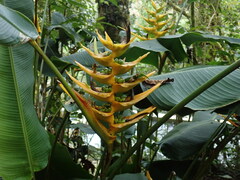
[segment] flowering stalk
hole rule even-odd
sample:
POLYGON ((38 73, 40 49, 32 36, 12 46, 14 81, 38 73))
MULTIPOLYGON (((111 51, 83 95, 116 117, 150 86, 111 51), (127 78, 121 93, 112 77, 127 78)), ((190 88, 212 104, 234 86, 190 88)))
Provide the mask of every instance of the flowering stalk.
POLYGON ((126 129, 153 111, 156 108, 152 106, 136 114, 130 116, 124 117, 119 117, 119 113, 120 113, 129 108, 141 100, 145 98, 152 92, 160 86, 164 81, 155 85, 148 90, 140 94, 133 96, 129 96, 127 92, 129 92, 134 87, 148 78, 154 74, 154 72, 150 73, 146 75, 135 75, 129 78, 124 79, 118 76, 119 75, 124 74, 129 71, 138 63, 150 53, 145 54, 134 61, 130 62, 125 62, 125 59, 118 59, 128 48, 131 43, 133 42, 134 38, 133 38, 127 43, 118 44, 114 44, 110 37, 105 33, 105 40, 101 35, 97 33, 99 39, 104 46, 112 51, 108 53, 98 53, 97 49, 95 48, 94 52, 84 46, 82 46, 98 63, 102 65, 107 67, 105 71, 98 71, 96 67, 92 69, 89 69, 77 62, 76 63, 79 67, 82 70, 92 77, 92 79, 106 85, 99 87, 92 86, 79 81, 68 73, 68 74, 72 81, 80 87, 86 92, 96 99, 106 103, 102 105, 97 105, 93 103, 88 102, 85 98, 76 92, 75 93, 79 98, 83 102, 85 102, 87 109, 88 115, 87 119, 91 118, 91 122, 89 123, 99 136, 109 145, 111 145, 115 139, 117 133, 122 131, 126 129), (108 138, 103 138, 103 132, 108 138), (102 122, 107 125, 103 125, 102 122))
POLYGON ((170 21, 167 17, 168 14, 158 14, 163 10, 164 6, 158 7, 157 6, 153 0, 151 0, 152 8, 153 6, 154 11, 153 11, 146 9, 148 15, 147 19, 146 17, 142 17, 149 25, 149 27, 141 26, 143 25, 138 25, 140 28, 144 30, 147 34, 147 36, 146 37, 133 33, 132 34, 141 40, 149 40, 153 39, 158 38, 165 35, 172 26, 172 25, 165 27, 170 21))

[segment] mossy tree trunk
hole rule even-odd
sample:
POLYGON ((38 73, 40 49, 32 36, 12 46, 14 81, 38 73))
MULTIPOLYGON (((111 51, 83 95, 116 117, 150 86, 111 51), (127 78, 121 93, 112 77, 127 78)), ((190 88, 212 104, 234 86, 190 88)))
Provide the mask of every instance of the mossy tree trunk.
POLYGON ((101 0, 96 0, 98 4, 98 16, 100 17, 104 17, 103 21, 102 19, 104 29, 114 41, 119 42, 123 41, 122 40, 119 34, 119 33, 121 30, 119 27, 125 28, 128 27, 129 23, 129 0, 117 0, 118 4, 117 6, 110 2, 111 1, 106 0, 102 2, 101 0))

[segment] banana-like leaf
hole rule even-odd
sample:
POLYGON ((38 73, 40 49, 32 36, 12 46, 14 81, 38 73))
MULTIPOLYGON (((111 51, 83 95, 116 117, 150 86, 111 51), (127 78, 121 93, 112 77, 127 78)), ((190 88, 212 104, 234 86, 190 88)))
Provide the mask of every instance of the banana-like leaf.
POLYGON ((144 174, 140 173, 134 173, 136 174, 133 173, 129 174, 131 173, 127 173, 123 174, 120 174, 115 176, 113 180, 121 180, 125 179, 138 180, 147 180, 147 178, 148 177, 144 176, 144 174))
POLYGON ((23 43, 30 39, 34 39, 38 36, 34 27, 30 20, 26 18, 23 14, 8 8, 6 6, 14 7, 26 15, 29 15, 32 19, 33 5, 33 0, 27 0, 19 1, 13 0, 6 0, 0 2, 7 6, 0 5, 0 24, 1 28, 0 37, 0 97, 1 101, 0 108, 0 163, 0 176, 7 180, 20 179, 32 179, 35 172, 45 168, 48 162, 48 156, 50 149, 50 145, 48 136, 46 132, 39 122, 33 104, 33 83, 34 85, 33 69, 34 49, 29 44, 17 45, 14 44, 23 43), (12 48, 5 45, 15 45, 12 48))
POLYGON ((71 64, 76 65, 75 61, 79 62, 81 64, 86 67, 92 67, 92 65, 96 63, 97 64, 98 64, 93 57, 92 57, 85 51, 81 51, 76 53, 75 53, 68 56, 67 56, 60 58, 60 60, 69 64, 71 64))
POLYGON ((75 43, 81 42, 79 41, 81 40, 79 34, 77 34, 77 33, 72 26, 72 24, 70 23, 66 23, 67 19, 64 16, 64 15, 58 12, 54 12, 52 15, 52 23, 51 21, 52 25, 47 29, 50 31, 52 31, 54 29, 60 29, 64 31, 75 43))
POLYGON ((213 35, 196 32, 191 32, 189 33, 173 35, 169 35, 158 38, 159 43, 170 51, 173 55, 177 61, 182 61, 183 59, 188 57, 182 45, 183 44, 187 46, 189 46, 197 42, 224 42, 230 45, 231 46, 240 46, 240 39, 213 35))
POLYGON ((5 6, 13 9, 22 13, 30 19, 33 20, 34 16, 34 2, 29 0, 20 0, 22 1, 16 0, 0 0, 0 4, 5 5, 5 6))
MULTIPOLYGON (((169 178, 173 173, 173 171, 176 175, 176 178, 174 177, 175 180, 181 180, 189 167, 191 166, 192 160, 181 161, 167 160, 160 160, 158 161, 154 161, 149 164, 149 172, 153 180, 169 180, 169 178)), ((197 171, 197 167, 195 167, 191 172, 192 176, 197 171)))
POLYGON ((123 55, 126 57, 126 61, 133 61, 135 58, 140 56, 147 52, 152 52, 141 62, 153 65, 157 67, 158 67, 158 56, 159 52, 166 52, 172 54, 175 60, 173 60, 178 62, 182 61, 188 57, 184 49, 184 45, 189 46, 197 42, 224 42, 230 45, 231 46, 240 46, 240 39, 235 38, 231 38, 222 36, 218 36, 207 34, 196 32, 193 32, 189 33, 173 35, 170 35, 164 36, 155 40, 150 40, 132 43, 130 47, 126 53, 123 55))
POLYGON ((190 157, 196 154, 208 140, 219 126, 221 124, 220 123, 213 121, 199 121, 197 122, 184 122, 174 127, 175 128, 171 131, 165 136, 163 138, 160 142, 160 148, 163 154, 169 158, 173 160, 185 160, 190 157))
MULTIPOLYGON (((204 83, 210 79, 217 74, 224 70, 228 66, 206 66, 208 67, 195 68, 182 71, 178 71, 157 76, 152 77, 151 79, 160 80, 169 78, 173 78, 174 82, 166 84, 149 95, 148 98, 152 104, 163 110, 169 110, 181 101, 204 83)), ((220 108, 234 103, 240 100, 240 96, 239 92, 240 86, 240 70, 237 69, 221 80, 209 88, 185 106, 185 107, 194 111, 203 110, 210 110, 220 108)), ((146 86, 142 84, 141 86, 145 91, 146 86)))
POLYGON ((0 4, 0 25, 1 29, 0 34, 0 44, 8 45, 21 44, 25 43, 31 39, 35 39, 39 36, 34 25, 26 16, 19 12, 11 9, 5 6, 0 4))
POLYGON ((50 146, 48 136, 46 132, 39 122, 33 104, 33 84, 34 80, 33 75, 32 62, 34 55, 33 48, 28 44, 12 47, 0 46, 0 97, 1 101, 0 110, 0 148, 0 175, 5 179, 32 179, 34 172, 43 169, 47 165, 50 146))

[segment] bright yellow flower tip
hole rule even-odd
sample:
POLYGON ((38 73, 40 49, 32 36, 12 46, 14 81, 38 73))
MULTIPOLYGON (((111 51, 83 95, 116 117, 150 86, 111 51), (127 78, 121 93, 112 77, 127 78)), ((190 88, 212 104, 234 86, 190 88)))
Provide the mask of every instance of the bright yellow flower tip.
POLYGON ((114 124, 110 125, 110 131, 113 132, 117 133, 122 131, 128 128, 132 125, 139 121, 141 119, 149 114, 154 110, 157 108, 153 106, 150 107, 136 114, 129 116, 123 118, 127 121, 123 123, 114 124))
POLYGON ((154 74, 155 74, 155 71, 154 71, 150 73, 145 76, 142 76, 138 78, 138 79, 133 82, 118 84, 116 83, 112 85, 112 88, 113 92, 117 93, 121 93, 126 92, 130 90, 140 83, 141 82, 142 82, 154 74))
POLYGON ((159 83, 157 84, 151 88, 139 94, 135 95, 132 99, 132 100, 126 102, 122 102, 114 101, 112 103, 112 111, 114 112, 121 111, 125 110, 129 108, 133 105, 145 98, 151 93, 158 88, 161 84, 162 83, 159 83))
POLYGON ((139 35, 135 33, 132 32, 130 33, 139 39, 143 41, 146 40, 150 40, 154 38, 144 37, 139 35))
POLYGON ((137 64, 151 53, 149 52, 141 56, 137 59, 133 61, 129 62, 125 62, 125 63, 121 65, 117 63, 114 63, 112 66, 112 73, 115 75, 123 74, 129 71, 137 64))
POLYGON ((164 35, 169 31, 167 30, 159 32, 157 32, 153 34, 157 37, 160 37, 164 35))
MULTIPOLYGON (((112 144, 113 142, 116 138, 116 136, 110 134, 106 127, 101 124, 97 119, 94 112, 93 111, 90 102, 86 100, 83 96, 78 93, 79 92, 74 91, 76 95, 80 101, 82 105, 82 110, 88 121, 88 122, 90 125, 99 136, 108 144, 112 144)), ((60 82, 59 85, 67 94, 69 94, 68 92, 60 82)))
POLYGON ((146 9, 147 13, 154 17, 156 17, 156 12, 152 11, 146 9))
POLYGON ((152 0, 151 1, 151 3, 154 9, 157 10, 158 10, 156 3, 152 0))
POLYGON ((158 21, 163 19, 163 18, 167 16, 167 14, 160 14, 156 16, 156 20, 158 23, 158 21))
POLYGON ((112 50, 112 54, 114 54, 114 57, 118 57, 122 55, 128 48, 130 44, 134 41, 135 37, 131 38, 131 39, 128 43, 122 44, 124 43, 120 44, 114 44, 113 42, 107 33, 105 31, 105 35, 106 39, 105 39, 97 32, 98 37, 102 44, 109 49, 112 50))
POLYGON ((149 24, 154 25, 156 23, 156 19, 148 18, 146 18, 142 16, 143 19, 149 24))
POLYGON ((75 62, 81 69, 82 70, 88 74, 94 79, 99 82, 105 84, 112 84, 116 81, 114 79, 114 75, 113 73, 109 75, 105 75, 98 72, 94 72, 94 71, 89 69, 77 62, 75 62))
POLYGON ((98 92, 94 90, 93 90, 86 84, 79 81, 73 77, 68 73, 67 73, 70 78, 80 87, 85 91, 97 99, 101 101, 113 102, 112 101, 114 100, 114 96, 113 92, 109 93, 98 92))
POLYGON ((156 25, 157 30, 159 30, 169 22, 167 21, 163 22, 161 22, 156 25))
POLYGON ((146 27, 139 25, 139 27, 140 27, 147 32, 153 33, 157 31, 156 27, 146 27))
POLYGON ((104 66, 108 66, 108 67, 112 65, 115 57, 118 57, 114 54, 113 53, 107 56, 105 56, 103 52, 103 54, 96 54, 93 52, 88 48, 82 45, 82 48, 86 50, 90 56, 91 56, 99 63, 104 66))

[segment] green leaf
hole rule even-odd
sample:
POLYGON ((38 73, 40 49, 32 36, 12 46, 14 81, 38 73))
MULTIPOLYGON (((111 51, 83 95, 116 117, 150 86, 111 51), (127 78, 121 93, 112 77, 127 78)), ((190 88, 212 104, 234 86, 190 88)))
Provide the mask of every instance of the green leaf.
POLYGON ((50 145, 47 133, 41 125, 37 117, 33 104, 33 87, 34 81, 33 72, 33 68, 34 49, 28 44, 12 47, 0 46, 0 76, 1 74, 0 83, 0 97, 1 101, 0 110, 0 130, 1 134, 0 143, 0 176, 7 180, 16 179, 32 179, 34 172, 43 169, 48 164, 48 156, 50 148, 50 145))
POLYGON ((158 67, 158 58, 159 52, 164 52, 169 50, 167 49, 160 44, 155 38, 154 40, 150 40, 138 42, 133 42, 130 46, 126 53, 124 53, 124 57, 126 57, 126 61, 133 61, 137 59, 138 57, 143 55, 147 53, 148 52, 150 52, 150 54, 140 62, 150 64, 155 66, 158 67))
POLYGON ((202 121, 213 120, 217 119, 215 118, 221 119, 223 118, 216 113, 211 111, 198 111, 193 114, 193 118, 192 120, 193 122, 198 121, 202 121))
POLYGON ((235 45, 240 46, 240 39, 227 37, 214 35, 207 34, 195 32, 193 33, 187 33, 183 35, 180 35, 179 37, 183 43, 187 46, 189 46, 194 43, 199 42, 209 41, 212 42, 220 42, 224 41, 228 44, 231 45, 235 45))
MULTIPOLYGON (((181 180, 180 178, 183 178, 184 175, 191 164, 192 162, 192 160, 181 161, 167 160, 161 160, 159 161, 155 161, 150 163, 149 168, 149 172, 152 179, 157 180, 159 179, 164 180, 169 180, 169 176, 170 178, 172 174, 174 171, 177 177, 175 178, 181 180)), ((193 171, 191 171, 192 174, 196 173, 197 168, 193 168, 193 171)))
POLYGON ((79 34, 77 34, 77 33, 74 29, 71 23, 66 23, 67 19, 64 16, 64 15, 58 12, 54 12, 52 15, 52 25, 47 29, 50 31, 52 31, 54 29, 60 29, 64 31, 75 43, 80 42, 81 39, 80 38, 79 34))
POLYGON ((25 43, 31 39, 35 40, 38 36, 38 34, 34 25, 26 16, 21 13, 6 7, 0 4, 0 25, 1 29, 0 34, 0 44, 9 45, 21 44, 25 43))
POLYGON ((71 124, 70 127, 73 128, 78 128, 83 132, 87 134, 96 134, 92 128, 90 128, 92 127, 88 125, 83 123, 78 123, 76 124, 71 124))
MULTIPOLYGON (((162 86, 156 90, 148 96, 149 101, 160 109, 165 110, 169 110, 181 101, 195 90, 204 83, 210 79, 217 74, 224 70, 228 66, 209 66, 205 67, 205 68, 201 66, 201 68, 189 69, 181 71, 178 71, 157 76, 150 79, 163 80, 169 78, 173 78, 174 82, 169 83, 162 86)), ((194 111, 203 110, 210 110, 220 108, 231 104, 236 102, 240 100, 239 92, 240 84, 240 70, 237 69, 221 80, 209 88, 185 106, 185 107, 194 111)), ((141 87, 145 90, 148 87, 142 84, 141 87)))
POLYGON ((205 41, 214 42, 225 42, 231 46, 240 46, 240 39, 213 35, 196 32, 191 32, 189 33, 173 35, 169 35, 158 38, 159 43, 171 52, 174 56, 177 61, 180 61, 185 60, 183 59, 187 57, 187 55, 182 45, 183 44, 187 46, 189 46, 194 43, 199 42, 207 42, 205 41))
POLYGON ((125 174, 120 174, 115 176, 113 180, 124 180, 128 179, 135 180, 147 180, 147 177, 142 174, 143 173, 139 173, 133 174, 127 173, 125 174))
POLYGON ((51 172, 51 179, 65 179, 84 178, 88 179, 92 178, 92 175, 91 175, 84 169, 78 164, 74 163, 69 153, 67 148, 65 146, 58 144, 57 143, 55 151, 53 155, 53 162, 51 172))
POLYGON ((20 0, 22 1, 16 0, 2 0, 4 1, 0 1, 0 4, 2 4, 6 6, 22 13, 30 19, 33 20, 34 14, 34 2, 29 0, 20 0))
POLYGON ((75 61, 76 61, 87 67, 93 67, 91 66, 95 63, 97 63, 94 58, 92 58, 86 51, 82 51, 80 52, 79 52, 72 54, 71 55, 60 58, 63 62, 69 63, 75 65, 76 65, 75 61))
POLYGON ((164 136, 160 142, 161 145, 160 148, 163 154, 167 157, 173 160, 184 160, 196 154, 208 140, 219 126, 221 124, 220 123, 213 121, 201 121, 197 122, 183 122, 174 127, 174 129, 164 136))
MULTIPOLYGON (((0 130, 1 134, 0 143, 0 176, 7 180, 18 179, 32 179, 35 172, 40 170, 47 166, 50 148, 50 144, 48 136, 46 132, 39 122, 33 104, 33 87, 34 83, 33 72, 34 49, 28 44, 11 47, 0 45, 0 97, 1 101, 0 110, 0 130)), ((36 39, 38 35, 34 26, 30 20, 22 14, 24 14, 33 20, 33 0, 24 0, 20 1, 14 0, 6 0, 1 2, 3 4, 21 12, 21 13, 10 9, 0 4, 0 23, 1 27, 0 38, 0 44, 11 45, 22 43, 30 39, 36 39)))

